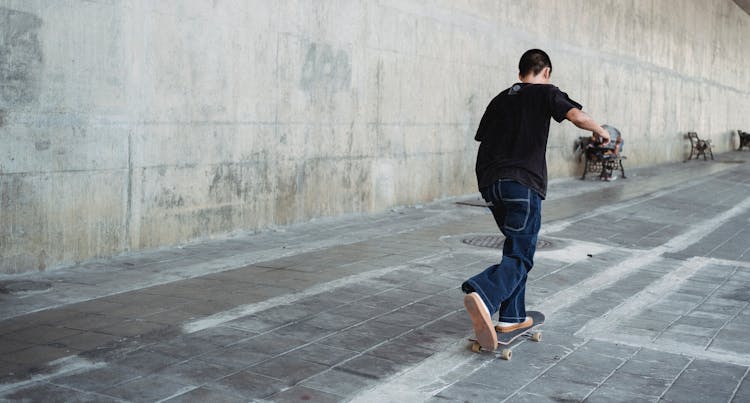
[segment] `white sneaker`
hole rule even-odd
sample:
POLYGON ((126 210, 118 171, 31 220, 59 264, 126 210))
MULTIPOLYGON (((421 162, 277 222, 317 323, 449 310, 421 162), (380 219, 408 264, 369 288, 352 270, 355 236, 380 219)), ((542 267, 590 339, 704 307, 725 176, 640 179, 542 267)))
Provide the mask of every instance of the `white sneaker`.
POLYGON ((499 322, 495 329, 502 333, 507 333, 519 329, 531 327, 533 324, 533 318, 527 316, 525 320, 519 323, 499 322))

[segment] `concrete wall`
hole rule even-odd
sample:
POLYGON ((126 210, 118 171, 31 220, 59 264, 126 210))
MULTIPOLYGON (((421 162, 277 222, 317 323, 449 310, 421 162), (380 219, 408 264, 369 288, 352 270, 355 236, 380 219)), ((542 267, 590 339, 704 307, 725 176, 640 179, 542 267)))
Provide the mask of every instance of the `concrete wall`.
MULTIPOLYGON (((170 1, 130 0, 0 0, 0 274, 42 270, 94 257, 177 243, 236 230, 252 230, 304 221, 314 217, 371 211, 474 192, 475 129, 488 100, 515 80, 517 59, 528 47, 544 47, 553 58, 553 80, 598 119, 621 128, 625 136, 629 167, 683 159, 688 149, 683 133, 692 129, 713 140, 720 152, 733 147, 732 128, 750 129, 750 68, 750 17, 731 0, 537 1, 378 0, 170 1)), ((582 133, 568 123, 552 126, 549 156, 552 177, 577 175, 581 168, 573 158, 572 141, 582 133)))

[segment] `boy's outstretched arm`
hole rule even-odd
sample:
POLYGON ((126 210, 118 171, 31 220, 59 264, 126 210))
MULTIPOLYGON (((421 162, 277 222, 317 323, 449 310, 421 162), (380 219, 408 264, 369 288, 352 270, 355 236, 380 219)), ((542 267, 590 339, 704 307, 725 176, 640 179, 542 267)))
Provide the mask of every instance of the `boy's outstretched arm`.
POLYGON ((610 139, 609 133, 597 123, 594 120, 591 116, 577 108, 572 108, 566 113, 566 118, 579 128, 593 132, 594 135, 602 139, 602 144, 606 144, 609 143, 610 139))

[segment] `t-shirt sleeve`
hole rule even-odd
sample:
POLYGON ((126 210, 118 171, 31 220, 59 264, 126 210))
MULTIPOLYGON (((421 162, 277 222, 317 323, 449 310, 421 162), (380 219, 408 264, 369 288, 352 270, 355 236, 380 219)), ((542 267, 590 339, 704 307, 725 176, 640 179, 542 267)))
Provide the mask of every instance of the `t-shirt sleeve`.
POLYGON ((568 111, 573 108, 582 109, 582 105, 569 98, 567 94, 556 87, 553 87, 550 91, 549 98, 550 104, 550 108, 552 116, 558 123, 564 120, 568 111))

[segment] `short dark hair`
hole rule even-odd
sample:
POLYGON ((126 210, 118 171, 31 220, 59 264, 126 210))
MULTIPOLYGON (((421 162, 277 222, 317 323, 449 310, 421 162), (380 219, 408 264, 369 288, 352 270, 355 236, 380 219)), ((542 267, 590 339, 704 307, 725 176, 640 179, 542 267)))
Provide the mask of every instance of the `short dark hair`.
POLYGON ((519 74, 522 76, 527 76, 531 71, 535 75, 539 74, 545 67, 550 67, 550 74, 552 70, 552 65, 549 56, 543 51, 539 49, 530 49, 523 54, 519 62, 519 74))

